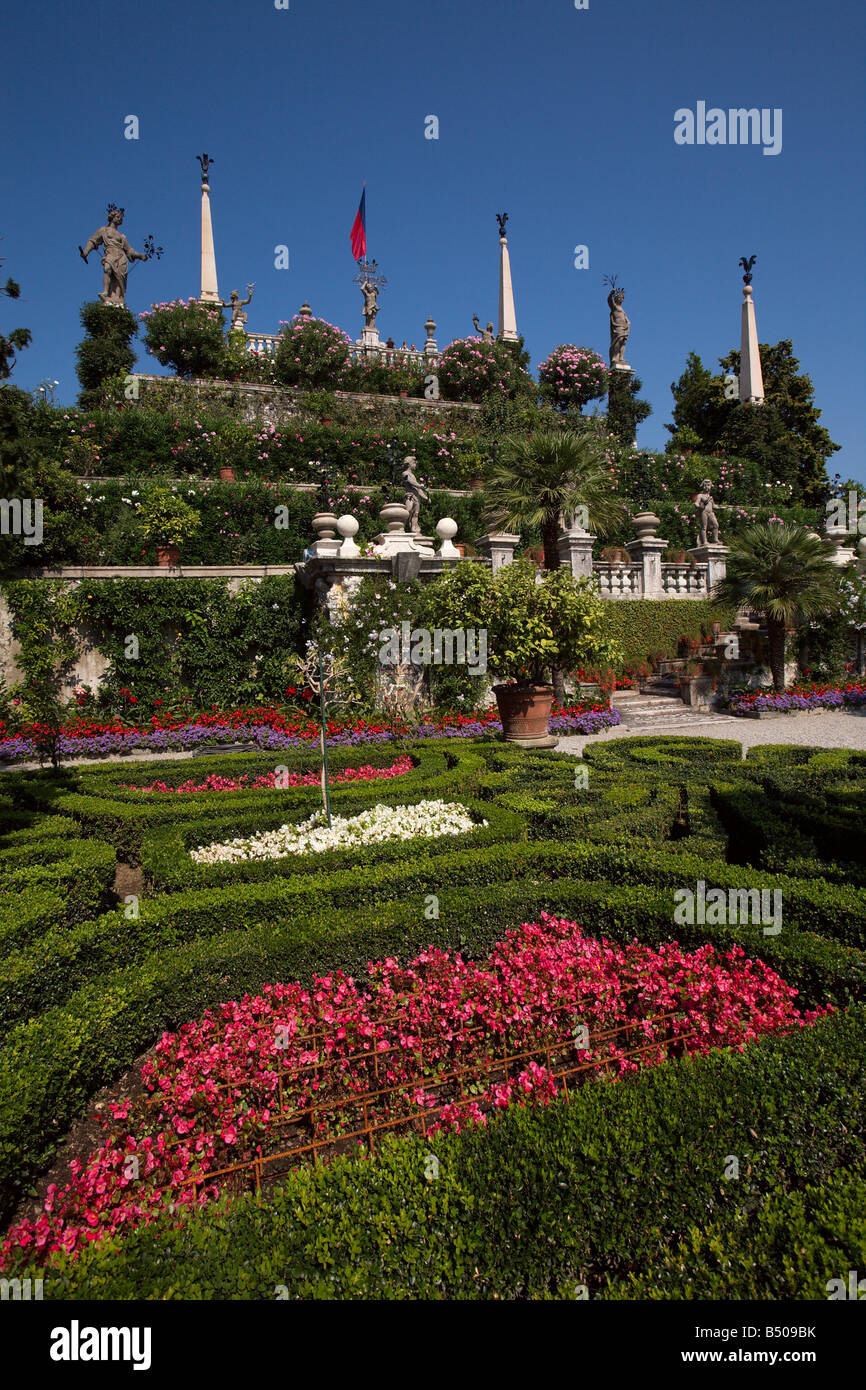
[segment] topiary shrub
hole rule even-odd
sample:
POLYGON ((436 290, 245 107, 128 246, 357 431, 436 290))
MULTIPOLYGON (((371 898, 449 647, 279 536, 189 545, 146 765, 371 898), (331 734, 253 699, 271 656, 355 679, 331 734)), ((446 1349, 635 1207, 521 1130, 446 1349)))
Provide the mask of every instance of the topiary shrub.
POLYGON ((97 408, 103 404, 108 382, 113 378, 127 374, 136 362, 136 356, 130 345, 132 338, 137 335, 137 325, 132 311, 122 306, 106 305, 99 301, 87 301, 81 307, 80 320, 88 336, 76 347, 76 372, 82 388, 79 398, 80 405, 86 409, 97 408))
POLYGON ((608 389, 610 370, 602 358, 591 349, 564 343, 557 348, 539 365, 539 382, 542 398, 559 411, 575 410, 580 412, 589 401, 604 397, 608 389))
POLYGON ((511 398, 526 394, 531 385, 531 379, 509 344, 501 342, 484 343, 479 338, 455 339, 441 354, 437 369, 441 394, 447 400, 480 402, 490 395, 511 398))

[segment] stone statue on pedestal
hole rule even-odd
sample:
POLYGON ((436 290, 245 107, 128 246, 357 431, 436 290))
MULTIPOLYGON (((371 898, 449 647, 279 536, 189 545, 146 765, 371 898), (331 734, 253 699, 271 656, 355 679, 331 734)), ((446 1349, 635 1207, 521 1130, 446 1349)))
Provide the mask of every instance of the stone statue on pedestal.
POLYGON ((208 171, 211 164, 215 161, 205 153, 204 154, 195 156, 201 166, 202 172, 202 186, 209 186, 208 171))
POLYGON ((409 514, 407 522, 407 529, 414 534, 420 534, 421 530, 419 518, 421 501, 429 501, 429 495, 426 490, 416 477, 414 471, 417 459, 410 454, 403 459, 402 477, 406 487, 404 502, 409 514))
POLYGON ((229 333, 236 331, 243 331, 248 316, 242 312, 242 308, 250 303, 255 283, 246 285, 248 294, 246 299, 242 300, 239 297, 239 292, 236 288, 231 292, 229 301, 220 301, 221 307, 231 310, 231 321, 229 327, 229 333))
POLYGON ((622 367, 627 368, 624 356, 625 347, 630 331, 630 321, 622 306, 625 290, 612 285, 607 301, 610 312, 610 368, 622 367))
POLYGON ((711 480, 706 479, 701 482, 701 489, 695 498, 695 505, 700 525, 698 540, 698 546, 704 546, 708 544, 708 528, 710 533, 711 544, 719 544, 719 530, 718 521, 715 514, 712 494, 713 484, 711 480))
POLYGON ((481 329, 477 313, 473 317, 473 323, 476 333, 480 335, 484 343, 492 343, 494 340, 494 328, 492 322, 488 322, 486 329, 481 329))
POLYGON ((378 287, 365 278, 361 286, 364 299, 364 313, 365 327, 369 329, 375 328, 375 318, 380 309, 377 303, 378 293, 378 287))
POLYGON ((120 229, 125 210, 109 203, 107 215, 107 224, 99 228, 83 247, 78 247, 79 253, 86 264, 90 252, 102 246, 104 251, 102 262, 104 276, 103 285, 99 298, 104 303, 125 308, 125 300, 129 263, 136 260, 146 261, 149 255, 134 250, 120 229))

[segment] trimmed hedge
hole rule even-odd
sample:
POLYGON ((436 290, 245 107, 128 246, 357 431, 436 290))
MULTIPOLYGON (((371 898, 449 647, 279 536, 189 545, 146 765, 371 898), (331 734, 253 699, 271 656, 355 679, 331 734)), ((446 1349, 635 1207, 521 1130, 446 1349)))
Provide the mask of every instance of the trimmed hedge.
MULTIPOLYGON (((858 1161, 863 1150, 866 1011, 858 1009, 783 1038, 765 1038, 746 1049, 654 1067, 614 1085, 585 1084, 571 1099, 541 1108, 512 1107, 482 1129, 428 1139, 384 1140, 374 1158, 299 1169, 263 1202, 249 1195, 187 1215, 162 1218, 151 1226, 85 1249, 75 1261, 60 1255, 46 1274, 51 1299, 431 1299, 574 1299, 582 1286, 590 1298, 610 1296, 612 1284, 665 1265, 673 1244, 709 1219, 729 1226, 735 1212, 800 1188, 833 1181, 834 1172, 858 1161), (740 1157, 740 1180, 724 1181, 727 1155, 740 1157), (425 1179, 431 1151, 440 1163, 435 1181, 425 1179)), ((784 1270, 766 1271, 766 1283, 791 1298, 826 1295, 786 1282, 784 1270)))
POLYGON ((679 1299, 702 1300, 727 1299, 734 1287, 738 1298, 827 1300, 832 1280, 842 1280, 848 1297, 850 1269, 862 1269, 866 1260, 866 1162, 831 1174, 824 1183, 797 1191, 772 1192, 755 1207, 739 1208, 704 1227, 692 1226, 675 1247, 661 1255, 647 1271, 630 1274, 626 1280, 610 1281, 604 1297, 623 1299, 679 1299))
POLYGON ((662 652, 665 656, 676 657, 678 653, 678 639, 682 634, 699 640, 702 625, 708 632, 715 620, 724 620, 723 610, 706 599, 674 599, 656 600, 638 599, 623 603, 608 603, 604 605, 604 635, 618 642, 622 647, 625 667, 632 667, 646 662, 648 652, 662 652))

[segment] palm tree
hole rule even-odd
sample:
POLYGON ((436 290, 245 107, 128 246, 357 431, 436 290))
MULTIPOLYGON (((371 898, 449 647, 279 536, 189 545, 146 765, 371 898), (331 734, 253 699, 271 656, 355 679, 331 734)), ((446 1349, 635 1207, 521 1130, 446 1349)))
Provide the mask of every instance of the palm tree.
MULTIPOLYGON (((527 528, 540 527, 544 556, 544 568, 551 570, 560 567, 558 544, 563 517, 573 517, 579 508, 585 508, 588 519, 587 529, 602 535, 623 520, 623 508, 613 491, 610 472, 603 455, 603 442, 588 431, 579 433, 568 429, 541 428, 528 434, 510 437, 489 472, 485 485, 485 522, 517 532, 527 528)), ((552 671, 555 699, 562 705, 565 696, 564 673, 556 667, 552 671)))
POLYGON ((767 623, 769 658, 774 688, 778 692, 784 689, 785 631, 800 619, 809 619, 831 611, 839 603, 838 572, 830 560, 835 548, 832 543, 796 524, 782 523, 757 523, 732 539, 726 575, 714 588, 713 598, 723 603, 747 608, 763 615, 767 623))
POLYGON ((486 498, 485 521, 514 531, 540 527, 544 551, 544 567, 551 570, 559 567, 558 541, 561 529, 561 518, 571 516, 582 506, 587 509, 590 530, 602 535, 623 520, 623 507, 613 493, 609 468, 603 459, 603 445, 590 433, 546 428, 506 440, 501 456, 491 467, 484 488, 486 498))

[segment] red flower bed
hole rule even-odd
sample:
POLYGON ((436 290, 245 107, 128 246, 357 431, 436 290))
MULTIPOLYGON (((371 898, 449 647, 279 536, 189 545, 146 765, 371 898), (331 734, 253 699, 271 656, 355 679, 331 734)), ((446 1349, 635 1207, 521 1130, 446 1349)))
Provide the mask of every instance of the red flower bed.
POLYGON ((332 1141, 351 1131, 352 1112, 364 1108, 379 1125, 395 1115, 405 1128, 424 1113, 428 1131, 486 1123, 488 1112, 513 1103, 548 1103, 560 1089, 549 1067, 530 1059, 506 1072, 501 1060, 506 1053, 530 1057, 574 1037, 573 1057, 588 1065, 584 1077, 600 1065, 609 1081, 673 1057, 729 1046, 741 1050, 760 1035, 806 1026, 817 1014, 800 1014, 791 1003, 797 993, 763 963, 749 960, 738 946, 717 957, 711 945, 686 953, 675 943, 655 948, 587 939, 575 923, 544 916, 541 922, 511 930, 484 964, 430 948, 403 968, 392 958, 368 965, 368 980, 358 983, 339 972, 314 980, 309 990, 296 983, 267 986, 261 995, 222 1005, 162 1039, 141 1072, 150 1097, 109 1106, 105 1144, 84 1164, 73 1160, 68 1184, 49 1188, 43 1215, 14 1225, 0 1250, 3 1267, 16 1257, 43 1261, 59 1249, 74 1252, 104 1234, 148 1222, 164 1210, 204 1204, 219 1192, 218 1169, 286 1145, 286 1116, 307 1115, 320 1137, 332 1141), (479 1079, 473 1100, 460 1100, 447 1085, 456 1068, 472 1066, 479 1079))
MULTIPOLYGON (((175 787, 159 781, 145 787, 120 783, 121 788, 140 792, 155 792, 163 794, 193 794, 205 792, 246 790, 263 788, 276 789, 320 785, 322 773, 314 771, 303 773, 271 772, 257 777, 251 783, 247 775, 232 779, 211 774, 201 783, 195 783, 192 779, 175 787)), ((370 765, 347 769, 328 778, 329 785, 361 781, 365 782, 390 779, 412 771, 414 765, 409 755, 399 758, 388 768, 375 768, 370 765)))

